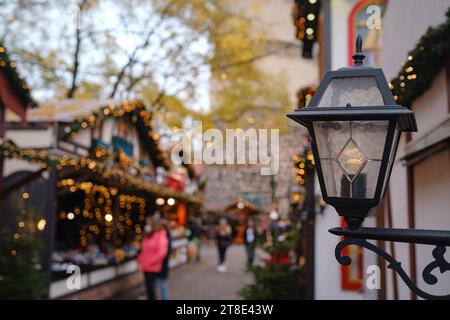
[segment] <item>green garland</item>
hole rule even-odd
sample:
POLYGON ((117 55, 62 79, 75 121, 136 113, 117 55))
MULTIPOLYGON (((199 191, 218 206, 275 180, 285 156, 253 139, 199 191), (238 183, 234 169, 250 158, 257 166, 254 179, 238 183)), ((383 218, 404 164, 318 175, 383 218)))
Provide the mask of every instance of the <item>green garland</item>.
POLYGON ((295 166, 291 169, 295 175, 295 176, 297 183, 302 185, 305 183, 305 179, 306 169, 314 169, 315 165, 313 155, 311 150, 310 150, 306 152, 307 153, 292 156, 292 161, 294 165, 295 166))
POLYGON ((0 41, 0 71, 4 73, 8 78, 13 86, 14 89, 21 98, 28 108, 32 108, 37 107, 37 103, 32 99, 31 92, 25 80, 21 78, 16 69, 16 63, 10 60, 8 52, 0 41))
POLYGON ((83 169, 91 171, 92 173, 100 175, 103 179, 112 180, 118 182, 122 185, 127 185, 140 190, 165 197, 171 197, 185 201, 194 204, 202 205, 202 200, 194 196, 192 196, 180 191, 175 191, 166 187, 145 181, 138 176, 133 175, 117 168, 110 167, 99 161, 88 158, 82 158, 79 160, 71 159, 66 156, 62 156, 51 153, 45 150, 25 149, 21 149, 11 141, 4 141, 0 146, 0 155, 8 159, 21 159, 32 163, 39 164, 45 169, 56 168, 58 171, 68 166, 77 170, 83 169))
POLYGON ((421 38, 413 50, 409 52, 407 61, 402 65, 402 69, 397 76, 391 80, 390 85, 396 103, 405 106, 410 107, 414 100, 421 96, 425 92, 429 89, 442 66, 447 62, 450 55, 450 8, 446 14, 447 20, 440 25, 434 28, 430 27, 427 31, 421 38))
POLYGON ((156 131, 154 131, 150 124, 152 117, 152 113, 146 109, 144 103, 138 100, 124 100, 121 105, 117 105, 113 104, 99 108, 88 115, 76 118, 74 123, 66 128, 62 140, 67 140, 74 136, 82 129, 93 127, 97 122, 108 118, 128 116, 145 130, 145 134, 153 141, 153 150, 156 155, 155 160, 157 165, 161 165, 167 169, 170 168, 170 163, 166 156, 159 146, 159 136, 156 131))

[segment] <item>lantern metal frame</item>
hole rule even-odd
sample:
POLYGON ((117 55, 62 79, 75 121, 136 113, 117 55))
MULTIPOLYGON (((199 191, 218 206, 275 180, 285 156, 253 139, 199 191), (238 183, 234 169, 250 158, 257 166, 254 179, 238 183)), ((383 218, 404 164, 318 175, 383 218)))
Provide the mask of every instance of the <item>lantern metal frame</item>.
POLYGON ((343 249, 350 245, 356 245, 372 251, 388 262, 388 267, 398 273, 407 286, 417 295, 425 299, 450 299, 450 295, 439 296, 427 293, 419 288, 403 269, 400 262, 396 260, 388 253, 382 250, 367 240, 377 240, 432 245, 436 246, 432 253, 435 260, 430 263, 424 268, 422 275, 425 282, 430 285, 436 284, 438 280, 431 272, 437 268, 442 273, 450 270, 450 262, 445 261, 446 246, 450 246, 450 231, 434 230, 371 228, 362 228, 361 224, 371 208, 376 207, 382 200, 384 195, 382 193, 384 185, 388 183, 390 176, 393 165, 389 166, 389 158, 392 154, 394 160, 400 138, 395 141, 396 127, 401 131, 411 132, 418 131, 413 111, 405 107, 396 104, 383 73, 381 69, 363 66, 362 38, 358 36, 356 40, 356 51, 353 56, 354 66, 328 72, 312 98, 308 108, 298 109, 286 116, 306 127, 311 135, 311 143, 315 160, 320 185, 324 201, 334 207, 340 216, 344 216, 348 226, 344 228, 339 227, 330 229, 330 233, 343 237, 335 249, 335 255, 338 262, 343 265, 351 264, 351 258, 342 254, 343 249), (330 197, 327 193, 327 188, 325 182, 313 125, 313 121, 357 121, 360 120, 385 120, 389 121, 381 163, 375 193, 373 199, 366 199, 343 197, 330 197), (374 77, 385 104, 381 106, 362 106, 318 107, 319 103, 332 80, 340 78, 352 78, 355 77, 374 77))
POLYGON ((392 153, 396 153, 399 141, 394 141, 397 124, 400 131, 417 131, 417 128, 413 111, 405 107, 396 104, 387 82, 381 69, 361 65, 365 55, 361 51, 362 40, 358 37, 356 52, 354 56, 355 66, 328 72, 325 76, 312 98, 308 107, 296 110, 286 115, 307 128, 312 139, 312 149, 315 157, 319 181, 324 201, 334 207, 340 215, 344 217, 350 228, 357 229, 368 214, 370 209, 377 206, 383 198, 382 192, 385 180, 389 180, 390 172, 386 172, 389 168, 389 158, 392 153), (375 193, 372 199, 366 199, 347 197, 334 197, 328 195, 323 172, 313 123, 317 121, 331 121, 356 121, 361 120, 372 121, 388 121, 388 127, 375 193), (361 106, 319 107, 319 103, 328 87, 333 80, 343 78, 360 78, 369 77, 375 79, 378 88, 385 104, 380 106, 361 106), (393 143, 397 144, 392 148, 393 143))

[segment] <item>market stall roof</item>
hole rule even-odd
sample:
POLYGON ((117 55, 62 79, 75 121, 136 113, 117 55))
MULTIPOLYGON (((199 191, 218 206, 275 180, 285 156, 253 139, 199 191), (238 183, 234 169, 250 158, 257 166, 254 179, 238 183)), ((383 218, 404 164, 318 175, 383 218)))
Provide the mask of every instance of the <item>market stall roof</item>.
MULTIPOLYGON (((29 110, 27 117, 28 122, 71 122, 78 118, 89 115, 98 110, 102 106, 109 106, 116 105, 116 101, 109 99, 64 99, 60 100, 57 100, 41 103, 39 108, 29 110)), ((6 116, 7 121, 11 122, 20 121, 17 115, 8 112, 6 116)))
POLYGON ((255 214, 259 212, 258 208, 253 204, 247 201, 240 198, 239 198, 229 205, 223 210, 226 212, 236 212, 244 214, 255 214))
MULTIPOLYGON (((27 116, 29 123, 68 123, 65 129, 67 135, 62 139, 68 139, 72 136, 77 134, 80 130, 94 126, 97 119, 103 119, 111 117, 126 117, 131 120, 132 116, 136 116, 136 127, 141 138, 147 150, 149 150, 153 162, 156 166, 160 166, 170 169, 170 162, 167 155, 160 147, 158 133, 152 128, 151 124, 152 112, 147 109, 143 101, 139 100, 123 100, 119 102, 111 99, 64 99, 46 103, 42 103, 39 108, 29 111, 27 116)), ((8 112, 6 116, 7 122, 15 122, 20 121, 20 118, 12 112, 8 112)))
POLYGON ((33 108, 37 106, 37 104, 33 99, 28 85, 23 78, 22 79, 16 69, 16 63, 10 60, 9 54, 0 41, 0 105, 2 105, 16 114, 22 122, 26 117, 26 112, 28 108, 33 108))

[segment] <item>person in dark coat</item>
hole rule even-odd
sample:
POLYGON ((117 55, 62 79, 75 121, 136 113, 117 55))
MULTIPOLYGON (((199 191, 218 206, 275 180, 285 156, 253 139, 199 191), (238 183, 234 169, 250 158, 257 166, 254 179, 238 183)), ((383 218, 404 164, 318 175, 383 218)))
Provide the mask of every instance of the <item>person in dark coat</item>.
POLYGON ((218 229, 217 232, 217 242, 219 257, 219 264, 217 268, 218 273, 222 273, 226 271, 225 260, 226 255, 226 251, 232 240, 231 235, 232 233, 231 228, 226 219, 222 218, 219 223, 218 229))
POLYGON ((252 219, 248 219, 246 228, 245 229, 244 234, 244 238, 247 256, 247 269, 251 269, 253 265, 254 258, 256 246, 256 242, 257 232, 255 226, 254 220, 252 219))

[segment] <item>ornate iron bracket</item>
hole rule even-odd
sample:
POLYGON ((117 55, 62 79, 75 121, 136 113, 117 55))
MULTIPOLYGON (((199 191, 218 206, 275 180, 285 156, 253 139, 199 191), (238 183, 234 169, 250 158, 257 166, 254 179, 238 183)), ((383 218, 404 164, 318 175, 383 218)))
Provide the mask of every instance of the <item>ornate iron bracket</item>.
POLYGON ((412 292, 425 299, 429 299, 450 300, 450 295, 439 296, 428 293, 417 287, 402 267, 400 262, 396 260, 388 253, 382 250, 375 245, 367 241, 367 239, 376 240, 382 240, 402 242, 413 243, 431 244, 436 246, 432 253, 435 260, 428 264, 424 269, 422 273, 422 277, 427 284, 432 285, 436 284, 438 280, 431 272, 438 268, 441 274, 450 270, 450 263, 446 261, 444 255, 446 251, 446 247, 450 241, 450 232, 445 231, 398 229, 362 228, 355 231, 339 228, 332 228, 329 232, 346 237, 338 243, 335 249, 335 256, 338 262, 343 265, 350 265, 352 261, 349 256, 342 255, 342 250, 349 245, 356 245, 372 251, 376 254, 380 256, 388 262, 388 268, 392 269, 398 274, 412 292))

